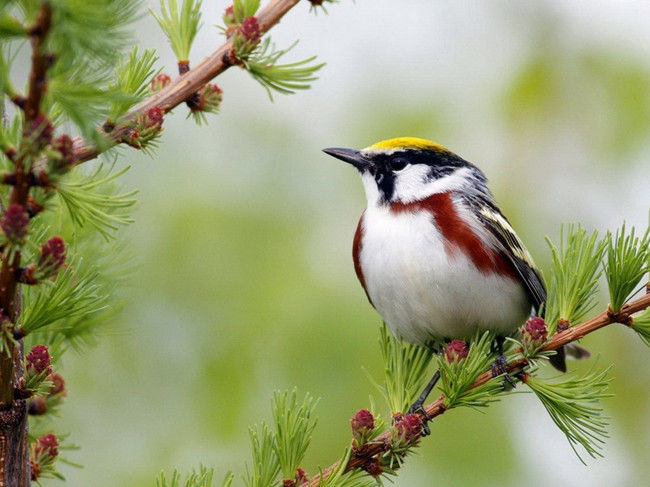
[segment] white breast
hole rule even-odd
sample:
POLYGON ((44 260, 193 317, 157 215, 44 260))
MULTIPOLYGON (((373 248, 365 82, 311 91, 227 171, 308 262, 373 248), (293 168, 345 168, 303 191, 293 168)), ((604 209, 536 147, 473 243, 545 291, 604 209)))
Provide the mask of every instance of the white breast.
POLYGON ((370 206, 365 212, 362 223, 363 235, 359 258, 368 294, 373 304, 394 334, 414 343, 425 344, 432 340, 469 338, 476 330, 488 329, 503 333, 510 333, 523 324, 530 311, 531 305, 521 285, 511 278, 479 272, 467 256, 460 251, 451 256, 446 252, 441 236, 433 222, 430 213, 422 211, 413 213, 393 213, 385 206, 370 206))

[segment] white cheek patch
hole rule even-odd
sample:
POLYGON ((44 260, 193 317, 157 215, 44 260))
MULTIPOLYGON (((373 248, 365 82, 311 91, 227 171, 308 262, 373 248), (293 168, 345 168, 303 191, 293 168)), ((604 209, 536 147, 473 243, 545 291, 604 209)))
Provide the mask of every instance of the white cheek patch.
POLYGON ((395 190, 393 196, 393 200, 398 200, 404 203, 408 203, 421 200, 434 194, 443 193, 458 190, 466 186, 471 179, 472 173, 470 168, 464 167, 456 169, 453 173, 440 178, 427 181, 430 170, 428 165, 418 164, 407 168, 395 174, 395 190))
POLYGON ((367 199, 369 207, 373 207, 379 205, 380 197, 378 188, 374 178, 370 172, 365 171, 361 176, 367 199))

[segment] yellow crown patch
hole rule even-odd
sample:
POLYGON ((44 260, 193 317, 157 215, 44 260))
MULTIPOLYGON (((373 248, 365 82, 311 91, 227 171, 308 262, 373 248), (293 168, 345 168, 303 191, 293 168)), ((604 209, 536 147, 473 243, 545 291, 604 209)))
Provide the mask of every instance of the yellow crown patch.
POLYGON ((447 151, 447 149, 438 143, 425 139, 413 137, 400 137, 396 138, 379 141, 366 149, 373 150, 409 149, 439 150, 443 151, 447 151))

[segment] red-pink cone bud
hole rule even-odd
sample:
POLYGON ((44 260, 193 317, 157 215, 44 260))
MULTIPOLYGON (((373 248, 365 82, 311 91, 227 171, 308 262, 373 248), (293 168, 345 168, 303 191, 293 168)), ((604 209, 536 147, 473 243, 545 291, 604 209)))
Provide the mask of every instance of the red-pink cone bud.
POLYGON ((28 371, 32 370, 38 374, 46 371, 51 374, 51 359, 48 347, 44 345, 36 345, 31 349, 26 358, 26 367, 28 371))
POLYGON ((222 95, 222 91, 218 85, 214 84, 208 84, 203 87, 199 93, 201 99, 200 101, 201 109, 213 113, 218 111, 223 97, 222 95))
POLYGON ((546 324, 544 320, 538 316, 527 321, 522 332, 524 340, 530 343, 534 343, 540 345, 546 342, 548 333, 546 324))
POLYGON ((43 415, 47 413, 47 403, 44 397, 39 396, 35 396, 29 401, 28 410, 28 414, 32 415, 37 416, 43 415))
POLYGON ((65 134, 55 139, 52 144, 52 148, 60 154, 61 158, 59 162, 58 167, 63 167, 67 166, 72 163, 74 159, 73 150, 73 141, 71 137, 65 134))
POLYGON ((146 111, 144 119, 144 127, 147 128, 154 127, 161 128, 164 120, 164 112, 161 107, 155 106, 146 111))
POLYGON ((164 73, 160 73, 154 77, 151 82, 150 88, 152 92, 157 92, 171 83, 171 78, 168 74, 164 73))
POLYGON ((59 270, 61 266, 65 263, 66 255, 66 251, 65 244, 62 238, 58 236, 50 238, 46 243, 41 246, 41 255, 39 261, 39 267, 46 268, 48 272, 45 274, 52 274, 59 270))
POLYGON ((361 468, 367 472, 371 476, 376 478, 383 474, 383 470, 379 458, 375 457, 371 457, 363 464, 361 468))
POLYGON ((0 226, 5 235, 10 242, 18 245, 23 243, 28 231, 29 219, 29 215, 21 205, 15 204, 11 204, 7 209, 0 220, 0 226))
POLYGON ((40 150, 43 147, 51 143, 52 137, 54 132, 54 128, 51 122, 47 116, 41 113, 32 119, 27 125, 23 135, 36 145, 36 148, 40 150))
POLYGON ((299 468, 297 468, 296 478, 297 480, 297 484, 300 485, 307 482, 308 478, 306 473, 303 469, 299 468))
POLYGON ((50 376, 50 379, 53 384, 50 389, 50 395, 59 395, 64 396, 66 395, 65 382, 64 378, 59 374, 57 373, 50 376))
POLYGON ((35 448, 35 452, 47 455, 51 457, 56 457, 58 454, 59 441, 56 435, 50 433, 39 437, 36 443, 35 448))
POLYGON ((350 423, 352 431, 355 437, 360 437, 367 434, 374 429, 374 418, 371 412, 365 409, 360 410, 351 418, 350 423))
POLYGON ((229 27, 236 24, 237 22, 234 12, 233 6, 232 5, 227 7, 226 8, 222 16, 222 19, 227 28, 228 27, 229 27))
POLYGON ((244 39, 252 44, 257 44, 261 37, 262 33, 257 18, 253 16, 244 19, 239 27, 237 31, 244 39))
POLYGON ((450 363, 459 362, 467 357, 469 351, 466 342, 459 340, 452 340, 448 345, 444 351, 444 356, 446 360, 450 363))
POLYGON ((400 440, 409 443, 414 443, 420 438, 422 431, 423 423, 421 417, 417 414, 407 414, 400 420, 395 423, 395 429, 400 440))

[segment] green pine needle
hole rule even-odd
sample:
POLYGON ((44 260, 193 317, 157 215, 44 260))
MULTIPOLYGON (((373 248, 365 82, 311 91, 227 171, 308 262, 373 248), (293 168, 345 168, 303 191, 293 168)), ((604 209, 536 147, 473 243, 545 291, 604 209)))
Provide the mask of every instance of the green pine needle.
POLYGON ((314 56, 297 62, 285 64, 277 64, 280 58, 294 48, 297 42, 286 49, 278 51, 267 36, 250 55, 244 64, 249 73, 266 89, 270 99, 273 100, 272 91, 276 91, 283 94, 293 94, 297 90, 309 89, 311 82, 317 79, 316 72, 326 64, 310 64, 317 58, 314 56))
POLYGON ((449 362, 444 354, 437 355, 437 364, 441 374, 439 385, 441 391, 444 396, 444 403, 447 408, 466 406, 474 408, 485 407, 491 402, 497 401, 499 397, 498 393, 503 390, 503 377, 498 376, 475 388, 470 388, 478 376, 490 368, 494 360, 491 351, 491 346, 495 337, 489 332, 477 335, 469 342, 469 351, 466 358, 457 361, 449 362))
POLYGON ((96 282, 98 275, 96 269, 85 265, 81 259, 72 259, 67 265, 65 269, 61 271, 53 282, 45 282, 38 286, 28 287, 24 290, 24 308, 21 318, 21 326, 25 333, 30 333, 41 330, 46 327, 56 326, 57 330, 73 326, 77 318, 98 313, 106 309, 108 295, 104 293, 96 282))
MULTIPOLYGON (((356 469, 346 472, 346 467, 352 454, 352 448, 347 448, 343 456, 339 461, 336 468, 331 472, 328 477, 319 483, 319 487, 369 487, 376 486, 381 484, 362 470, 356 469)), ((322 476, 322 470, 318 473, 322 476)))
MULTIPOLYGON (((156 479, 156 487, 213 487, 214 470, 201 466, 198 472, 194 471, 189 474, 183 483, 181 474, 176 470, 172 473, 170 478, 168 479, 165 472, 161 472, 156 479)), ((232 475, 228 474, 221 487, 229 487, 232 481, 232 475)))
POLYGON ((610 306, 614 312, 618 312, 635 291, 646 273, 650 271, 648 261, 648 254, 650 243, 650 227, 642 237, 636 237, 634 227, 627 235, 625 223, 614 235, 608 233, 606 240, 607 244, 606 255, 604 262, 605 275, 609 286, 610 306))
POLYGON ((384 367, 384 382, 382 386, 369 375, 371 381, 384 397, 392 413, 398 413, 405 412, 419 395, 426 382, 430 363, 433 357, 434 353, 431 349, 410 344, 396 338, 389 332, 385 324, 380 327, 380 346, 384 367))
POLYGON ((296 388, 291 392, 275 392, 273 400, 273 415, 276 429, 275 442, 276 452, 282 474, 284 479, 293 479, 310 443, 317 420, 314 416, 314 411, 318 401, 306 393, 302 403, 298 403, 296 388))
POLYGON ((562 226, 559 248, 555 246, 549 238, 546 239, 552 253, 553 266, 549 283, 548 300, 545 307, 544 316, 549 328, 549 337, 556 331, 558 319, 563 319, 573 323, 579 322, 594 307, 597 290, 597 281, 601 274, 600 264, 606 241, 598 241, 598 236, 596 230, 589 235, 580 225, 576 226, 570 225, 565 235, 565 228, 562 226))
POLYGON ((260 0, 233 0, 233 13, 237 21, 237 23, 241 23, 245 18, 250 17, 255 15, 260 6, 260 0))
POLYGON ((650 348, 650 307, 642 313, 638 315, 633 317, 633 321, 630 326, 639 336, 646 345, 650 348))
MULTIPOLYGON (((74 65, 85 65, 92 70, 100 69, 112 69, 116 60, 122 55, 122 49, 132 44, 132 38, 127 29, 139 16, 142 4, 138 1, 128 0, 58 0, 50 3, 53 10, 53 27, 48 36, 48 49, 57 55, 57 64, 67 69, 74 65)), ((37 9, 41 2, 22 2, 36 4, 37 9)))
POLYGON ((101 164, 93 173, 85 177, 81 177, 73 172, 67 175, 57 186, 57 193, 67 208, 74 224, 81 227, 88 223, 98 230, 105 239, 110 240, 113 236, 113 231, 134 221, 129 215, 129 211, 135 203, 134 195, 138 192, 117 193, 113 184, 116 179, 129 170, 129 166, 113 173, 113 166, 106 168, 101 164))
POLYGON ((572 377, 550 382, 531 376, 527 378, 526 383, 541 401, 555 423, 566 436, 572 448, 581 461, 585 463, 577 448, 579 444, 591 457, 602 456, 600 449, 608 435, 606 429, 608 418, 602 415, 602 408, 599 403, 601 399, 613 396, 607 392, 610 379, 606 378, 611 366, 603 371, 599 372, 594 368, 581 378, 572 377))
POLYGON ((157 21, 169 40, 173 51, 179 61, 188 61, 191 47, 197 33, 201 25, 201 0, 184 0, 180 12, 177 0, 160 0, 161 15, 159 16, 150 8, 151 13, 157 21))
POLYGON ((13 16, 9 14, 5 13, 0 13, 0 38, 5 39, 16 37, 26 37, 29 31, 20 21, 13 16))
POLYGON ((275 448, 275 435, 265 422, 259 428, 250 428, 249 432, 252 448, 252 469, 246 464, 246 473, 243 479, 246 487, 267 487, 276 484, 276 479, 280 471, 280 465, 275 448))
POLYGON ((150 49, 145 49, 140 56, 136 45, 131 51, 127 62, 121 61, 117 69, 115 82, 110 87, 126 95, 123 100, 117 99, 112 102, 109 112, 109 119, 115 121, 130 109, 133 105, 146 97, 149 93, 148 86, 149 81, 157 74, 154 65, 158 59, 154 50, 150 49))

